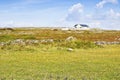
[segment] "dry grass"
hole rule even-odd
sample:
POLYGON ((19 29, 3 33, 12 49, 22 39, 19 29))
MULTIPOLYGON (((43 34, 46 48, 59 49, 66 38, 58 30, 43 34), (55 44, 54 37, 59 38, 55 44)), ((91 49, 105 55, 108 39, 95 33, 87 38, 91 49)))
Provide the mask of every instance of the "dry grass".
POLYGON ((84 40, 85 42, 85 40, 90 41, 120 41, 118 40, 120 37, 120 31, 104 31, 100 33, 89 31, 66 31, 58 30, 56 31, 48 29, 41 29, 37 28, 39 29, 16 29, 13 31, 8 32, 10 31, 5 32, 7 31, 1 31, 0 37, 0 41, 6 41, 8 40, 21 38, 24 39, 40 39, 38 40, 43 39, 48 39, 61 40, 65 39, 70 36, 73 36, 80 40, 84 40))

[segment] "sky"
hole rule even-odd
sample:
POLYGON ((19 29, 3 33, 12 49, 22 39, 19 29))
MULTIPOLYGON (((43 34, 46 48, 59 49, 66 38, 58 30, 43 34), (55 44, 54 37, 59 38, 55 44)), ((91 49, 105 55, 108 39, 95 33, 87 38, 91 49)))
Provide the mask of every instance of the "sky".
POLYGON ((109 29, 120 30, 120 0, 0 0, 0 27, 72 27, 76 24, 86 24, 93 28, 109 29))

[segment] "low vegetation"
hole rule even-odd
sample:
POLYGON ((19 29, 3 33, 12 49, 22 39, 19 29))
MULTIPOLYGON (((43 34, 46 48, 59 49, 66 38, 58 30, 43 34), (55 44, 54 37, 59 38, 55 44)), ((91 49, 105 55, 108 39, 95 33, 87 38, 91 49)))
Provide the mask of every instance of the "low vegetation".
POLYGON ((38 29, 40 28, 36 29, 37 28, 33 29, 35 28, 31 29, 27 29, 17 28, 18 29, 14 29, 14 31, 9 30, 11 31, 0 30, 0 41, 3 42, 1 41, 6 41, 18 39, 35 39, 39 40, 46 39, 63 40, 70 36, 76 37, 78 40, 89 41, 111 41, 109 42, 114 41, 120 41, 120 31, 103 31, 105 30, 98 32, 100 31, 91 31, 93 30, 89 31, 71 31, 73 30, 68 31, 64 31, 57 29, 59 30, 55 31, 51 29, 38 29))
POLYGON ((99 33, 90 31, 65 31, 59 30, 39 29, 24 29, 20 28, 22 29, 7 30, 1 30, 0 33, 0 80, 119 80, 120 78, 120 67, 119 69, 120 63, 120 44, 119 46, 120 38, 120 32, 118 31, 103 31, 99 33), (102 44, 98 44, 96 43, 101 43, 99 42, 102 41, 102 44), (113 42, 117 42, 114 45, 113 42), (107 44, 104 43, 107 42, 107 44), (112 44, 109 43, 111 42, 112 44))

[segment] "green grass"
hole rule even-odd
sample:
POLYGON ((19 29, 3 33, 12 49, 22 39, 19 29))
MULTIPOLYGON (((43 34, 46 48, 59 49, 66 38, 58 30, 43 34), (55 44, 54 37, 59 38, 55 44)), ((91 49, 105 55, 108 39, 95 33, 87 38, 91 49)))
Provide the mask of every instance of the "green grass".
POLYGON ((14 37, 7 35, 0 35, 0 41, 3 42, 10 40, 13 40, 14 38, 14 37))
POLYGON ((118 45, 104 46, 104 48, 100 48, 82 49, 74 49, 74 51, 70 52, 65 48, 59 47, 61 48, 53 47, 50 45, 44 46, 46 45, 40 45, 38 46, 25 46, 24 49, 20 50, 15 49, 9 50, 5 49, 5 50, 0 49, 0 79, 3 80, 119 80, 120 78, 120 45, 118 45))
POLYGON ((56 31, 48 29, 16 29, 13 31, 1 31, 0 34, 0 42, 7 42, 18 39, 30 40, 28 39, 35 40, 41 40, 52 39, 55 41, 52 43, 43 43, 28 45, 21 45, 23 44, 13 45, 8 44, 6 45, 0 46, 0 80, 119 80, 120 78, 120 44, 116 45, 100 46, 94 44, 93 42, 96 41, 106 41, 110 42, 112 41, 116 41, 120 42, 119 40, 120 36, 120 31, 104 31, 100 33, 96 33, 89 31, 66 31, 58 30, 56 31), (74 36, 73 37, 77 38, 77 41, 71 41, 65 42, 66 38, 70 36, 74 36), (67 47, 68 48, 72 48, 74 50, 72 51, 68 51, 67 47))

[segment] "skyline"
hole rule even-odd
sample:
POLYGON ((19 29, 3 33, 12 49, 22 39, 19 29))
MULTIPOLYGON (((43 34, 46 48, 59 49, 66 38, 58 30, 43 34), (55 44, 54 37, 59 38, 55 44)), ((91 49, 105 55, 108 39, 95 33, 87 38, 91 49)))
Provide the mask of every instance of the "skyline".
POLYGON ((0 3, 0 27, 35 27, 71 27, 75 25, 73 24, 86 24, 90 26, 92 28, 112 29, 120 30, 120 0, 81 0, 68 0, 70 1, 64 0, 25 0, 1 0, 0 3))

